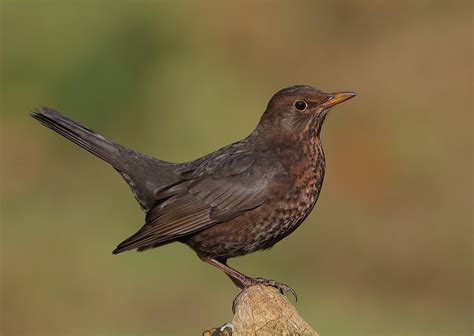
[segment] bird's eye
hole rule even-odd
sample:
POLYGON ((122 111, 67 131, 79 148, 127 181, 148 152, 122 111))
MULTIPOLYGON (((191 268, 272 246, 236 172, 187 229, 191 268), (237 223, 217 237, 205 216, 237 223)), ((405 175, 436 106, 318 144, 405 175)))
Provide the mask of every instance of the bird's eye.
POLYGON ((294 103, 295 108, 300 111, 304 111, 307 107, 307 103, 305 101, 299 100, 294 103))

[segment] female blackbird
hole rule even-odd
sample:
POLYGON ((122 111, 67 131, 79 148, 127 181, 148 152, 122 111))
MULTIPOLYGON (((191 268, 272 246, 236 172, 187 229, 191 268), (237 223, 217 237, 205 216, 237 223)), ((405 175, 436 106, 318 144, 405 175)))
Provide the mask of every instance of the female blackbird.
POLYGON ((142 208, 146 213, 145 224, 139 231, 118 245, 113 254, 135 249, 141 251, 177 241, 184 243, 191 247, 202 260, 223 270, 240 289, 257 284, 272 285, 282 292, 289 291, 295 294, 289 286, 270 280, 249 277, 228 266, 227 259, 271 247, 296 229, 311 212, 319 196, 325 172, 325 160, 320 138, 320 131, 329 108, 355 96, 353 92, 325 93, 311 86, 297 85, 280 90, 272 97, 255 130, 246 138, 193 161, 177 164, 149 157, 122 146, 104 137, 51 109, 44 107, 36 108, 31 116, 44 125, 112 165, 125 180, 142 208))

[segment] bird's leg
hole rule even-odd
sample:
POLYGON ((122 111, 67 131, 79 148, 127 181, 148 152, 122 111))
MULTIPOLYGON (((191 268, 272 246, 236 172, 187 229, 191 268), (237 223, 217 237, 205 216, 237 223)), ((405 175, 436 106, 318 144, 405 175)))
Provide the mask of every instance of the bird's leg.
POLYGON ((225 273, 233 282, 238 288, 243 289, 247 287, 246 284, 248 281, 249 277, 227 265, 227 259, 205 259, 204 261, 220 269, 225 272, 225 273))
MULTIPOLYGON (((283 283, 279 283, 275 281, 261 278, 252 278, 238 271, 227 265, 226 259, 221 260, 215 259, 204 259, 204 261, 224 271, 227 276, 233 281, 236 286, 242 290, 251 286, 258 285, 262 285, 269 286, 273 287, 277 289, 283 294, 290 291, 297 301, 297 295, 295 291, 289 286, 283 283)), ((235 307, 241 292, 234 300, 232 308, 235 314, 235 307)))

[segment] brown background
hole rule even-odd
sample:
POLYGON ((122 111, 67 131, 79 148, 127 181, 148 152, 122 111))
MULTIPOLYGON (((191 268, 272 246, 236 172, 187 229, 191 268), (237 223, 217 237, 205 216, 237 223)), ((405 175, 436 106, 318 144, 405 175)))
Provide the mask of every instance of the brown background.
POLYGON ((405 1, 243 2, 73 1, 1 1, 1 139, 1 225, 1 334, 12 335, 193 335, 231 319, 230 303, 237 292, 230 281, 218 270, 200 262, 189 248, 177 243, 141 254, 134 252, 112 257, 111 250, 143 224, 143 216, 124 182, 111 168, 35 123, 27 114, 34 105, 45 105, 59 109, 73 118, 130 147, 170 161, 191 160, 247 135, 254 128, 270 96, 280 88, 294 84, 310 84, 327 91, 352 90, 359 96, 333 110, 321 133, 327 156, 327 173, 323 191, 316 209, 301 228, 270 251, 232 260, 230 264, 249 274, 271 278, 291 284, 299 293, 298 311, 323 335, 471 335, 472 151, 472 3, 459 1, 405 1))

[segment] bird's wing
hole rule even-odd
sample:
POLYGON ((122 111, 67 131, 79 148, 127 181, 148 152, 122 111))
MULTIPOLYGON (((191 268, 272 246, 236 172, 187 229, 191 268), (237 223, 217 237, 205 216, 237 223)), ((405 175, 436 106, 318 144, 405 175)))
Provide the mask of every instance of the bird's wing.
POLYGON ((217 166, 214 159, 213 174, 209 174, 209 166, 200 173, 199 170, 187 180, 156 193, 157 202, 146 215, 146 223, 138 232, 118 246, 114 253, 118 253, 133 249, 143 250, 161 245, 192 233, 222 222, 228 221, 244 212, 259 206, 272 196, 270 190, 281 171, 279 165, 271 162, 265 155, 259 157, 258 152, 251 152, 224 158, 217 166))

